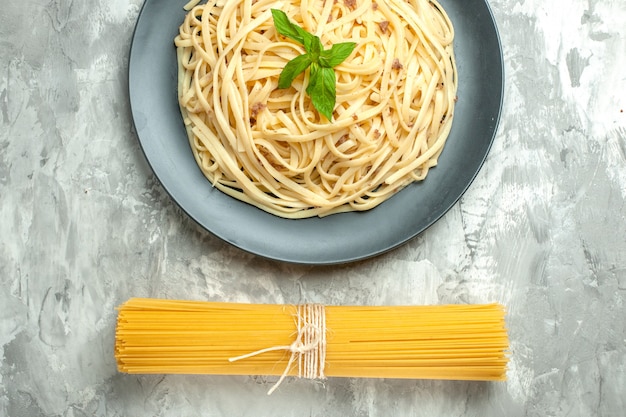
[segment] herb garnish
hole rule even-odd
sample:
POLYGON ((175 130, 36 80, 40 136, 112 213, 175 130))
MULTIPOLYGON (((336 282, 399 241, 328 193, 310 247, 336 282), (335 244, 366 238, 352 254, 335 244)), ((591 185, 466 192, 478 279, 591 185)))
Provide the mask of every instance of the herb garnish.
POLYGON ((298 56, 287 63, 280 74, 278 88, 288 88, 297 76, 309 68, 309 81, 306 92, 309 96, 314 107, 330 121, 336 102, 336 80, 333 68, 342 63, 352 52, 357 44, 353 42, 346 42, 334 44, 330 49, 325 50, 319 37, 308 32, 290 21, 287 15, 282 10, 271 9, 275 27, 279 34, 294 40, 304 46, 306 53, 298 56))

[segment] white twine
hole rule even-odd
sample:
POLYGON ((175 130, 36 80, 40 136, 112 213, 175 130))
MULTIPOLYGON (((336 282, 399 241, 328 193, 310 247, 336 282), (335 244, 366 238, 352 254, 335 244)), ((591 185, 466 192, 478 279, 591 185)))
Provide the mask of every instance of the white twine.
POLYGON ((236 357, 229 358, 229 362, 234 362, 272 351, 285 350, 291 352, 290 358, 284 371, 279 379, 268 392, 270 396, 280 385, 288 374, 293 364, 297 361, 298 365, 298 377, 310 379, 325 379, 324 370, 326 350, 326 330, 325 309, 323 305, 315 304, 306 304, 298 306, 297 317, 297 337, 291 345, 277 346, 267 348, 236 357))

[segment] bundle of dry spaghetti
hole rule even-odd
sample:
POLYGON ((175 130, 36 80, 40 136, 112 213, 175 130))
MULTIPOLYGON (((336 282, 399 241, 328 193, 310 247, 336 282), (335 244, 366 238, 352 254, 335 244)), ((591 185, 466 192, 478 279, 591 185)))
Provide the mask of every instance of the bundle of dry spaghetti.
POLYGON ((146 299, 132 299, 119 307, 116 335, 115 354, 119 370, 128 373, 146 373, 280 375, 282 379, 289 375, 317 379, 334 376, 352 377, 479 380, 505 380, 506 374, 508 339, 503 308, 500 304, 421 306, 345 306, 252 304, 146 299))

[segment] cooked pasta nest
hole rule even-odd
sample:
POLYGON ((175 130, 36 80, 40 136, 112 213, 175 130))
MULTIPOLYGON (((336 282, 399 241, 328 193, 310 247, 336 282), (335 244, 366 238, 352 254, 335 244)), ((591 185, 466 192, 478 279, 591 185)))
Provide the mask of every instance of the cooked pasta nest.
POLYGON ((211 183, 226 194, 281 217, 301 218, 372 209, 412 182, 424 180, 430 168, 435 166, 451 129, 457 88, 457 72, 453 50, 454 27, 443 9, 435 0, 347 0, 279 1, 220 1, 192 5, 175 39, 179 67, 178 95, 181 111, 196 162, 211 183), (325 47, 341 42, 355 42, 357 46, 349 57, 336 68, 336 104, 331 121, 319 115, 305 92, 308 81, 308 71, 297 77, 290 88, 278 89, 278 78, 286 63, 305 51, 302 46, 279 35, 273 24, 270 8, 279 8, 304 29, 320 37, 325 47))

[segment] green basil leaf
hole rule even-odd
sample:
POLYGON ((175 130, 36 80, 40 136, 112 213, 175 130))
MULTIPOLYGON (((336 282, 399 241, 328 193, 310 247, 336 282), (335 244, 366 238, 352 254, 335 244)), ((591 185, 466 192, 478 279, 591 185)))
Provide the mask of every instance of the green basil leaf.
POLYGON ((309 79, 308 84, 306 89, 306 93, 310 96, 314 93, 316 89, 316 85, 319 81, 320 71, 321 68, 318 63, 311 63, 309 70, 309 79))
POLYGON ((296 57, 287 63, 283 69, 280 75, 278 85, 279 88, 287 88, 291 85, 293 81, 298 75, 306 70, 311 64, 311 57, 307 54, 303 54, 296 57))
POLYGON ((292 39, 304 45, 304 40, 305 34, 312 36, 305 31, 297 25, 291 22, 286 14, 281 10, 275 9, 271 9, 272 17, 273 15, 274 25, 278 33, 282 35, 292 39))
POLYGON ((309 84, 306 90, 307 94, 310 96, 312 103, 319 113, 325 116, 329 121, 332 120, 332 113, 335 107, 336 95, 336 83, 335 74, 332 68, 323 67, 316 63, 311 63, 310 70, 309 84))
MULTIPOLYGON (((306 52, 310 52, 309 48, 311 48, 311 46, 315 41, 316 36, 306 31, 297 25, 293 24, 297 31, 299 36, 302 38, 302 42, 300 42, 304 45, 306 52)), ((321 48, 321 41, 320 43, 319 43, 321 48)), ((319 42, 319 39, 317 39, 318 41, 319 42)))
POLYGON ((331 49, 327 50, 323 50, 320 55, 319 62, 323 67, 332 68, 340 64, 352 53, 356 46, 356 43, 352 42, 345 42, 343 43, 339 43, 332 45, 331 49))
POLYGON ((287 63, 280 74, 278 88, 288 88, 297 76, 310 67, 308 84, 306 91, 310 98, 313 105, 319 113, 331 121, 336 101, 336 78, 333 68, 341 63, 352 53, 356 46, 355 42, 345 42, 332 45, 330 49, 324 50, 320 38, 306 31, 295 23, 291 22, 285 13, 277 9, 271 9, 275 27, 278 33, 296 41, 303 45, 306 53, 298 56, 287 63))

